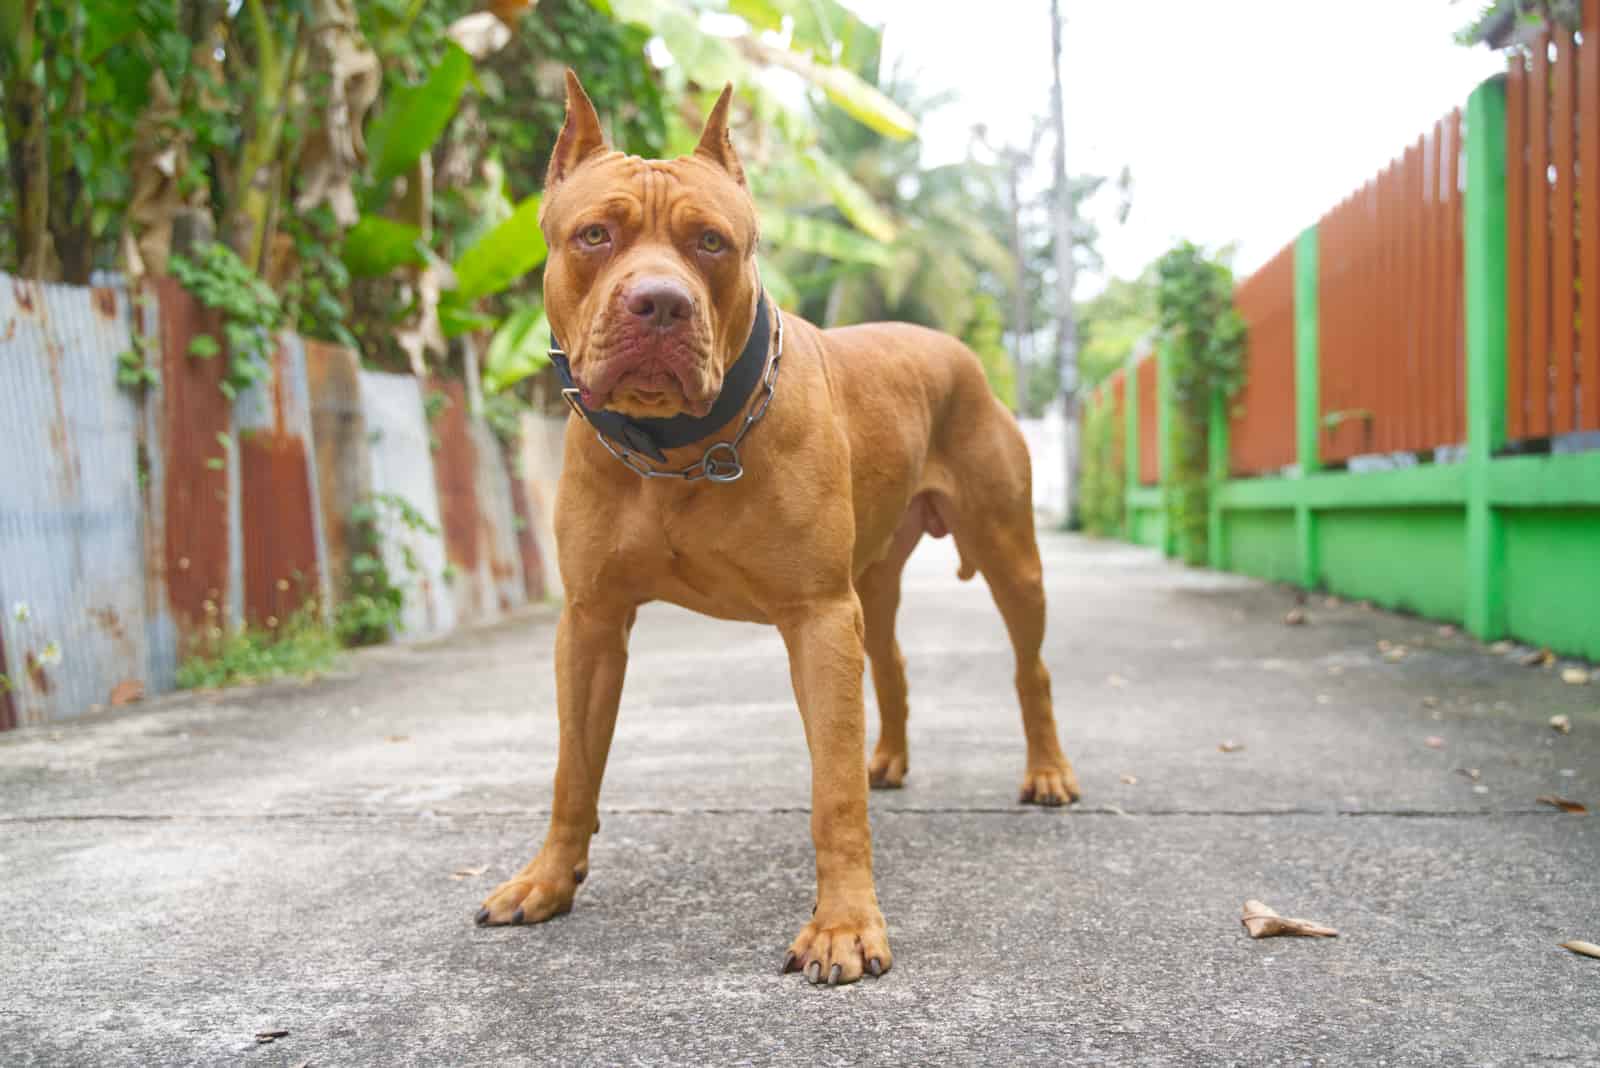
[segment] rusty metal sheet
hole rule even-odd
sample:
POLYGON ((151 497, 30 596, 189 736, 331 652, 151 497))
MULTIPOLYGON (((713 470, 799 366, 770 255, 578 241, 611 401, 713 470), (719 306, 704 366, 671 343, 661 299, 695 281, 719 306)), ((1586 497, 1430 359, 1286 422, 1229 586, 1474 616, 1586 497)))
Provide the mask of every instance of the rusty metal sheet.
POLYGON ((518 521, 510 475, 501 443, 483 419, 471 418, 468 425, 475 446, 477 495, 480 506, 480 552, 479 573, 490 599, 492 618, 526 603, 527 596, 517 532, 518 521))
POLYGON ((237 534, 231 408, 220 389, 225 368, 222 358, 199 359, 188 355, 189 342, 201 332, 221 337, 218 314, 204 308, 172 278, 157 282, 161 356, 158 429, 151 442, 160 455, 160 555, 148 563, 153 579, 165 589, 181 657, 202 650, 239 618, 233 564, 237 534))
POLYGON ((367 427, 372 490, 379 499, 399 499, 415 511, 435 530, 433 534, 412 529, 400 521, 393 506, 379 507, 379 530, 385 564, 394 582, 405 590, 399 641, 416 640, 449 632, 456 624, 455 602, 445 582, 446 556, 440 533, 441 517, 430 440, 419 382, 412 376, 363 371, 359 374, 362 412, 367 427))
POLYGON ((456 603, 457 621, 464 624, 495 618, 492 585, 484 581, 480 571, 482 514, 478 496, 477 449, 470 431, 470 420, 462 382, 436 379, 429 383, 430 427, 435 443, 434 462, 445 549, 451 570, 450 587, 456 603))
POLYGON ((5 425, 6 448, 0 451, 0 642, 9 692, 0 708, 0 723, 24 724, 71 718, 110 702, 111 691, 126 680, 144 681, 147 668, 139 486, 136 452, 138 402, 116 383, 117 355, 130 347, 130 302, 125 290, 38 284, 0 275, 0 424, 5 425))
POLYGON ((531 602, 538 602, 544 599, 543 564, 536 533, 537 518, 528 489, 520 475, 514 471, 509 479, 515 518, 517 547, 523 576, 526 599, 531 602))
POLYGON ((319 507, 325 551, 324 563, 335 601, 341 598, 350 585, 349 564, 357 538, 350 518, 357 507, 371 498, 373 490, 367 426, 361 403, 359 357, 350 349, 309 339, 304 342, 319 507))
POLYGON ((325 612, 331 603, 326 577, 316 474, 311 447, 311 407, 302 344, 296 336, 285 332, 272 339, 270 375, 238 396, 234 411, 239 470, 244 616, 251 625, 275 627, 311 603, 325 612))
MULTIPOLYGON (((516 474, 528 501, 529 531, 538 549, 540 597, 559 598, 563 591, 557 562, 558 558, 553 524, 558 483, 562 464, 567 418, 524 413, 520 422, 519 444, 516 474)), ((530 581, 530 597, 534 588, 530 581)))

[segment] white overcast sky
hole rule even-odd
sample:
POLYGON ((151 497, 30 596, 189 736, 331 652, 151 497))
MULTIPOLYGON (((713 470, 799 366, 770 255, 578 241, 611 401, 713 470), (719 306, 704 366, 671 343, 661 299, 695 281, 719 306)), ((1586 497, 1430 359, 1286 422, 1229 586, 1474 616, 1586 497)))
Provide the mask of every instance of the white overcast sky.
MULTIPOLYGON (((1476 1, 1452 5, 1448 0, 1123 0, 1060 0, 1066 23, 1064 58, 1070 171, 1115 175, 1125 163, 1134 173, 1133 211, 1125 226, 1114 225, 1114 195, 1103 195, 1102 248, 1109 273, 1129 277, 1180 237, 1212 245, 1237 242, 1240 276, 1254 269, 1467 97, 1477 83, 1503 68, 1501 59, 1486 49, 1455 45, 1452 33, 1473 16, 1476 1)), ((941 164, 963 156, 973 123, 986 122, 993 138, 1024 144, 1035 115, 1048 114, 1050 79, 1049 0, 849 0, 855 11, 885 26, 885 60, 902 58, 921 86, 957 91, 958 99, 929 118, 922 132, 925 162, 941 164)), ((1096 292, 1104 281, 1084 277, 1078 295, 1096 292)))

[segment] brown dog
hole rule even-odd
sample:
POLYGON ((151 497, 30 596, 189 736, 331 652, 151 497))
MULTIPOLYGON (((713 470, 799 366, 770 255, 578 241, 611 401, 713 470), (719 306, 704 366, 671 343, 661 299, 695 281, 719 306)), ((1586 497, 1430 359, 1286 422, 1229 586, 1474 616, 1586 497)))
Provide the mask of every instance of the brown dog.
POLYGON ((908 768, 906 679, 894 629, 902 566, 923 533, 954 535, 964 578, 983 572, 1012 638, 1027 751, 1021 801, 1058 806, 1078 798, 1076 778, 1056 736, 1047 670, 1039 658, 1046 613, 1031 505, 1029 456, 1013 418, 991 393, 977 357, 951 337, 906 324, 876 324, 825 331, 765 306, 756 268, 757 214, 726 129, 731 87, 719 98, 693 156, 652 162, 607 149, 595 110, 574 75, 568 74, 567 118, 550 163, 541 223, 550 251, 544 286, 553 335, 569 347, 572 402, 555 522, 566 597, 556 637, 559 749, 550 831, 536 858, 484 900, 479 924, 535 923, 566 912, 588 871, 588 849, 623 682, 629 633, 639 604, 662 599, 715 617, 775 624, 785 641, 811 759, 817 888, 815 913, 793 942, 782 967, 834 985, 888 970, 893 961, 873 882, 867 786, 901 787, 908 768), (865 759, 863 661, 870 659, 882 728, 870 763, 865 759), (640 471, 685 472, 694 477, 643 477, 640 471))

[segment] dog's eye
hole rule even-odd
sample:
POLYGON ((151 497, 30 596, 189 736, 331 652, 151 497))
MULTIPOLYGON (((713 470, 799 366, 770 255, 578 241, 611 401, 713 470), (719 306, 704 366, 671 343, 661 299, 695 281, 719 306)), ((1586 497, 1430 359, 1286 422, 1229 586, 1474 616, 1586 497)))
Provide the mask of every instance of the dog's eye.
POLYGON ((700 248, 704 251, 711 253, 717 253, 723 251, 726 247, 725 239, 717 232, 707 230, 700 239, 700 248))
POLYGON ((604 226, 599 224, 594 224, 583 229, 580 233, 580 239, 583 244, 589 247, 597 247, 606 243, 610 240, 609 230, 604 226))

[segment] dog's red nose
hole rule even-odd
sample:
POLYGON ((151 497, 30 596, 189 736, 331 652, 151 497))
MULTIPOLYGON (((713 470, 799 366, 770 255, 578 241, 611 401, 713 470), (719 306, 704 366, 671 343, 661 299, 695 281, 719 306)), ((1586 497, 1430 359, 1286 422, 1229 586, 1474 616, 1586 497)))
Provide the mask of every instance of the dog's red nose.
POLYGON ((694 298, 684 285, 674 280, 662 277, 647 277, 634 282, 625 295, 625 306, 630 313, 659 330, 671 329, 687 321, 694 312, 694 298))

